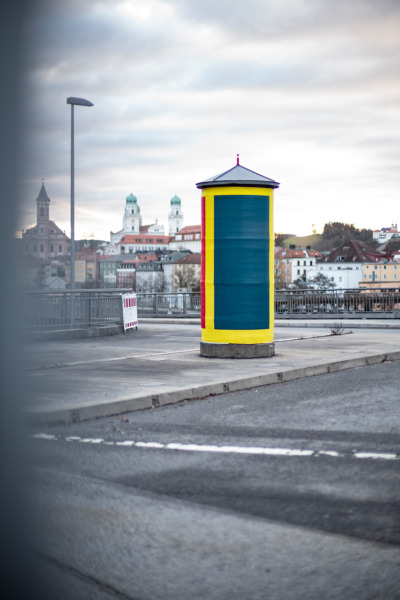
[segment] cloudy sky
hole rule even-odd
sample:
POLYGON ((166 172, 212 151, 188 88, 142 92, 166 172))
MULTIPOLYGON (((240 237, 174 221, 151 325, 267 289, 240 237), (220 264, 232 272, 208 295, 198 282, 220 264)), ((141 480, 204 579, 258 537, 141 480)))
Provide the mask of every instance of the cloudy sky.
POLYGON ((51 218, 69 234, 70 160, 70 107, 65 103, 68 96, 84 97, 95 103, 93 108, 75 108, 75 156, 76 237, 109 238, 109 232, 121 229, 126 195, 137 195, 144 224, 157 220, 166 226, 170 198, 176 194, 181 198, 186 225, 200 223, 200 192, 194 184, 233 167, 239 152, 242 165, 282 183, 275 195, 275 231, 310 235, 314 224, 319 233, 327 221, 341 221, 375 229, 400 221, 400 2, 394 0, 193 0, 52 0, 32 2, 32 10, 25 26, 24 96, 29 100, 23 109, 27 160, 24 166, 23 205, 20 224, 23 229, 35 223, 36 200, 43 177, 51 202, 51 218))

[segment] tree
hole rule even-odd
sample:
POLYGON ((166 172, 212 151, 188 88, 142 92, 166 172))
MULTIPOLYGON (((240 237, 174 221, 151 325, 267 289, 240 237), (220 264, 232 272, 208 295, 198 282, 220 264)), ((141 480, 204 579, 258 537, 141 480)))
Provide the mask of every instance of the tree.
POLYGON ((336 283, 333 280, 321 273, 318 273, 314 278, 309 280, 309 283, 321 290, 332 289, 336 287, 336 283))
POLYGON ((294 280, 292 285, 296 287, 298 289, 307 289, 309 286, 309 284, 306 279, 300 278, 295 280, 294 280))
POLYGON ((279 273, 275 274, 274 279, 274 285, 276 290, 282 290, 286 288, 286 280, 283 274, 279 271, 279 273))
POLYGON ((351 240, 357 240, 367 242, 371 246, 373 242, 373 232, 369 229, 357 229, 353 224, 349 224, 338 222, 329 222, 324 225, 321 241, 314 247, 320 251, 327 250, 331 250, 351 240))
POLYGON ((176 288, 186 288, 187 291, 198 292, 200 291, 200 280, 196 273, 194 265, 176 265, 174 276, 174 283, 176 288))
POLYGON ((284 241, 289 238, 293 236, 293 234, 289 234, 277 233, 275 235, 275 246, 283 246, 284 241))

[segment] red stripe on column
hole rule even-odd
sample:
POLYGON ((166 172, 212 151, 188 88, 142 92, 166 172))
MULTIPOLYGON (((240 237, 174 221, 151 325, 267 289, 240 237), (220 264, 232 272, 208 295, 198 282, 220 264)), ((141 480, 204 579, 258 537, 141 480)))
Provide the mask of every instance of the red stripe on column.
POLYGON ((201 200, 201 277, 200 281, 201 299, 201 328, 204 329, 205 327, 205 312, 206 308, 205 289, 205 281, 206 263, 205 242, 206 230, 205 207, 205 197, 202 197, 201 200))

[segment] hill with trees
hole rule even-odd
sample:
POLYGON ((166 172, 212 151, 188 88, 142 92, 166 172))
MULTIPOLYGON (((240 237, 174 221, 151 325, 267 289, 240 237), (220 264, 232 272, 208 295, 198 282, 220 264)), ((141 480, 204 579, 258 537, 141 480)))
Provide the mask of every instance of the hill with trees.
POLYGON ((275 245, 286 247, 293 245, 297 247, 305 248, 309 246, 313 249, 321 251, 330 251, 339 246, 351 240, 357 240, 367 242, 371 247, 375 247, 379 244, 373 238, 373 231, 370 229, 358 229, 353 224, 349 224, 338 222, 330 222, 325 224, 322 234, 314 234, 309 236, 299 237, 292 234, 277 234, 275 237, 275 245))

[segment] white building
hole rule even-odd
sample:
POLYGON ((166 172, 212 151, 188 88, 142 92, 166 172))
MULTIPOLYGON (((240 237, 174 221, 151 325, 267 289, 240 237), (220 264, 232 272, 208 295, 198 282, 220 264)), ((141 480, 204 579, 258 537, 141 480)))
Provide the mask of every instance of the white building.
POLYGON ((181 229, 175 234, 175 238, 170 242, 170 248, 177 251, 184 250, 189 250, 193 253, 201 253, 201 225, 194 225, 192 226, 187 226, 181 229))
POLYGON ((169 236, 165 235, 164 226, 159 224, 157 219, 155 223, 148 225, 142 225, 142 216, 136 195, 135 197, 132 193, 126 198, 123 219, 123 225, 122 229, 116 232, 110 232, 110 243, 102 247, 100 253, 108 255, 116 255, 122 252, 129 253, 133 253, 138 250, 147 250, 166 249, 172 236, 182 228, 183 222, 183 216, 180 198, 175 195, 170 201, 170 210, 168 215, 169 229, 169 236))
POLYGON ((336 289, 351 289, 358 288, 359 284, 362 280, 362 263, 342 263, 332 262, 328 263, 322 262, 318 262, 313 269, 308 271, 308 280, 312 285, 312 281, 318 274, 322 274, 336 284, 336 289))
POLYGON ((385 228, 381 228, 381 230, 375 230, 373 233, 373 239, 378 241, 381 244, 388 242, 391 239, 400 237, 400 234, 397 227, 397 224, 392 224, 391 227, 385 228))
POLYGON ((181 206, 181 202, 180 198, 175 195, 170 201, 170 212, 168 217, 169 223, 169 235, 173 236, 182 228, 183 222, 183 216, 181 206))

